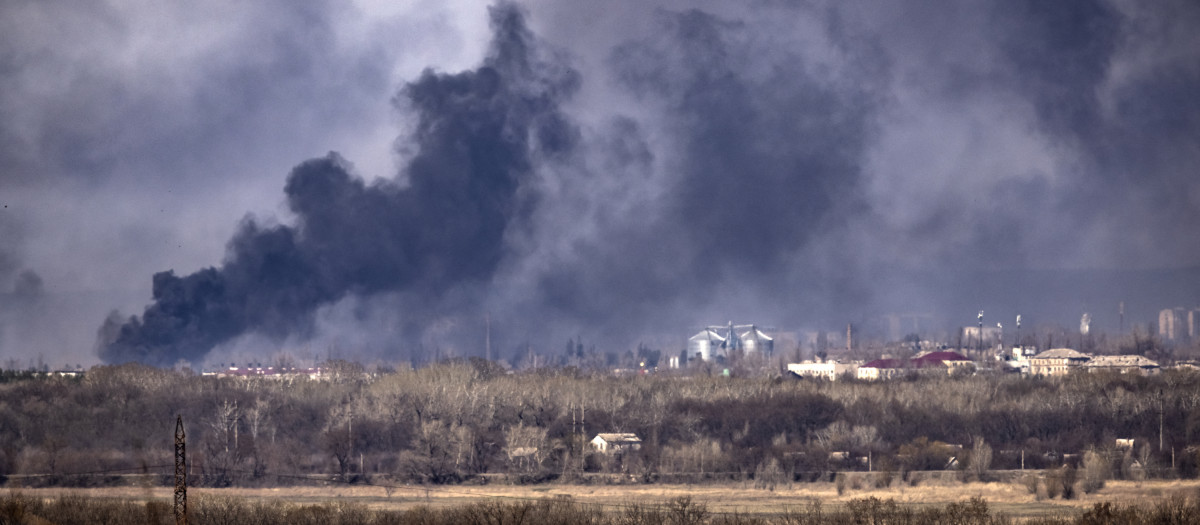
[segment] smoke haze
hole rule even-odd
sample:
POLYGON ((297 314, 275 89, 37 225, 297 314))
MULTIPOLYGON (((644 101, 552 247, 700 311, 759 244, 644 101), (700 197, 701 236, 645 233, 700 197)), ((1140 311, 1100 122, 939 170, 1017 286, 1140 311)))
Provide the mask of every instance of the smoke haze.
POLYGON ((679 345, 690 328, 730 320, 789 328, 828 329, 886 313, 927 313, 952 324, 972 324, 975 313, 1071 326, 1088 310, 1097 329, 1115 331, 1118 300, 1132 322, 1147 323, 1159 308, 1200 305, 1200 177, 1200 36, 1200 7, 1188 1, 922 2, 890 7, 864 2, 534 2, 478 7, 471 2, 415 4, 399 8, 286 3, 231 7, 226 17, 182 7, 105 8, 18 1, 3 8, 0 174, 5 206, 0 215, 0 335, 21 324, 63 334, 56 343, 1 336, 0 356, 62 355, 87 362, 98 322, 117 309, 101 329, 99 359, 164 364, 226 360, 294 348, 392 358, 483 354, 483 317, 490 317, 500 358, 527 344, 554 353, 571 336, 617 351, 644 339, 679 345), (75 307, 42 309, 37 322, 18 322, 35 296, 75 307))

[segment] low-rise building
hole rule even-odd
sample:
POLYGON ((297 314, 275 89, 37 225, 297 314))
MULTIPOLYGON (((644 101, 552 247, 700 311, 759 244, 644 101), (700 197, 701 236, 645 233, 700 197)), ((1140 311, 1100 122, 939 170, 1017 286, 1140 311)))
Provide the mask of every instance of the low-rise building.
POLYGON ((858 378, 867 381, 875 381, 883 379, 891 379, 901 374, 904 374, 908 369, 901 366, 900 360, 876 360, 863 363, 863 366, 858 367, 858 378))
POLYGON ((975 363, 963 355, 950 351, 936 351, 922 354, 909 360, 888 358, 871 361, 858 367, 857 378, 865 380, 873 380, 888 379, 912 371, 924 373, 950 373, 961 368, 968 368, 973 369, 975 363))
POLYGON ((1158 373, 1160 369, 1159 363, 1140 355, 1104 355, 1093 357, 1082 366, 1090 372, 1103 371, 1113 371, 1123 373, 1133 373, 1147 375, 1158 373))
POLYGON ((630 433, 600 433, 589 443, 598 451, 604 453, 618 453, 630 450, 640 450, 642 441, 636 434, 630 433))
POLYGON ((1015 346, 1011 348, 1011 354, 999 354, 996 356, 997 362, 1001 364, 1002 370, 1012 372, 1028 373, 1030 364, 1029 359, 1037 354, 1036 348, 1032 346, 1015 346))
POLYGON ((841 376, 848 374, 852 376, 857 376, 858 363, 840 363, 836 361, 827 361, 825 362, 813 362, 789 363, 787 367, 789 372, 801 377, 805 377, 825 379, 835 381, 841 376))
POLYGON ((294 379, 304 376, 313 380, 325 379, 326 375, 320 367, 310 367, 306 368, 290 367, 281 368, 256 366, 246 367, 239 367, 231 365, 227 368, 203 372, 203 376, 278 379, 294 379))
POLYGON ((943 368, 950 372, 962 368, 974 368, 975 363, 968 358, 956 352, 950 351, 934 351, 921 354, 912 360, 917 368, 926 369, 939 369, 943 368))
POLYGON ((889 379, 900 375, 909 370, 900 360, 892 359, 878 359, 866 363, 858 367, 857 372, 857 378, 863 380, 878 380, 889 379))
POLYGON ((1090 360, 1093 356, 1067 348, 1057 348, 1045 351, 1029 358, 1029 374, 1034 375, 1056 376, 1068 374, 1071 370, 1077 370, 1090 360))

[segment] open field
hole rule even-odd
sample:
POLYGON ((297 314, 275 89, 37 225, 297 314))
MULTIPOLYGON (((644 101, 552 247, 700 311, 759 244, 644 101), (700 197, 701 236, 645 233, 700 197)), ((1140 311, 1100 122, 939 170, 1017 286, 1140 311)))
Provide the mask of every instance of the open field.
MULTIPOLYGON (((873 497, 919 507, 947 504, 979 497, 985 499, 992 510, 1018 519, 1045 516, 1069 516, 1104 501, 1125 505, 1148 505, 1176 494, 1194 495, 1200 492, 1200 481, 1147 481, 1143 482, 1109 481, 1105 488, 1094 494, 1081 494, 1074 500, 1039 500, 1018 483, 961 483, 932 480, 917 486, 895 486, 884 489, 847 490, 839 496, 833 483, 808 483, 778 488, 772 491, 753 488, 752 483, 736 483, 696 485, 604 485, 600 486, 552 484, 518 486, 504 485, 399 486, 389 495, 385 488, 376 486, 283 487, 277 488, 190 488, 188 497, 199 499, 216 496, 233 496, 250 500, 278 500, 291 503, 312 504, 340 501, 361 503, 373 509, 404 510, 425 506, 436 508, 452 507, 487 501, 513 502, 549 498, 565 498, 578 503, 599 505, 616 510, 631 504, 658 504, 674 498, 689 496, 715 513, 733 513, 752 516, 778 515, 788 511, 801 511, 817 500, 828 510, 833 510, 854 499, 873 497)), ((157 500, 170 503, 172 491, 171 487, 111 487, 107 488, 43 488, 1 489, 5 495, 16 492, 29 496, 48 498, 69 495, 139 501, 157 500)))

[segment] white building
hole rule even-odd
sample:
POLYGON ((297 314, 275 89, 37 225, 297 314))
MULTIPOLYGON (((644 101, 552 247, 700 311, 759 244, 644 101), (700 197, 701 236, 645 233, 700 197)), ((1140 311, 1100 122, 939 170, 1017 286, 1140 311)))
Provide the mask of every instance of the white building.
POLYGON ((858 363, 839 363, 835 361, 828 361, 826 362, 813 362, 789 363, 787 367, 789 371, 799 376, 824 379, 835 381, 841 376, 845 374, 856 376, 858 372, 858 363))
POLYGON ((1033 375, 1045 375, 1049 376, 1066 375, 1072 370, 1078 369, 1092 358, 1092 356, 1069 348, 1058 348, 1045 351, 1029 358, 1029 373, 1033 375))
POLYGON ((640 450, 642 441, 636 434, 630 433, 599 433, 590 443, 593 448, 603 453, 617 453, 632 450, 640 450))
POLYGON ((1011 355, 999 354, 995 358, 1010 370, 1025 373, 1029 372, 1030 361, 1029 359, 1037 354, 1036 348, 1032 346, 1015 346, 1011 348, 1011 355))

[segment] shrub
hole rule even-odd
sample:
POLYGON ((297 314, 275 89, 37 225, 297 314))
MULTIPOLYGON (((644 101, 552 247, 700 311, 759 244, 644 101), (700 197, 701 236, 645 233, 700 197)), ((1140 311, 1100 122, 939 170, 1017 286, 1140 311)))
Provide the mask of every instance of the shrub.
POLYGON ((1021 479, 1021 483, 1027 490, 1029 494, 1036 495, 1038 494, 1039 477, 1035 474, 1026 474, 1021 479))
POLYGON ((1049 499, 1053 499, 1059 496, 1061 492, 1063 484, 1062 477, 1062 473, 1061 469, 1047 469, 1045 472, 1044 486, 1046 491, 1046 497, 1049 499))
POLYGON ((24 523, 26 514, 31 513, 31 509, 38 507, 39 502, 33 498, 27 497, 20 493, 13 493, 0 500, 0 523, 24 523))
POLYGON ((682 496, 671 500, 666 505, 666 513, 669 525, 699 525, 705 522, 708 516, 707 508, 704 504, 695 502, 688 496, 682 496))
POLYGON ((774 490, 777 485, 785 481, 785 475, 777 459, 772 457, 763 461, 757 466, 754 477, 755 481, 754 486, 760 489, 774 490))
POLYGON ((857 499, 847 502, 847 511, 850 515, 853 523, 906 523, 912 521, 913 510, 908 507, 901 507, 893 499, 883 500, 873 497, 862 499, 857 499))
POLYGON ((889 470, 878 471, 874 476, 874 484, 875 488, 886 488, 890 486, 894 478, 894 472, 889 470))
POLYGON ((1101 503, 1096 503, 1093 507, 1082 514, 1077 521, 1086 524, 1139 523, 1138 509, 1131 507, 1116 508, 1109 502, 1103 502, 1101 503))
POLYGON ((1062 467, 1061 484, 1061 490, 1062 498, 1066 500, 1074 499, 1075 495, 1075 486, 1077 479, 1077 471, 1072 467, 1070 465, 1062 467))
POLYGON ((973 497, 965 502, 953 502, 944 507, 933 507, 922 510, 913 522, 923 524, 927 523, 932 524, 987 524, 995 522, 1005 522, 1004 517, 993 517, 985 500, 980 497, 973 497))
POLYGON ((666 515, 659 506, 653 505, 634 505, 626 506, 616 518, 617 525, 637 525, 646 524, 661 525, 666 523, 666 515))

